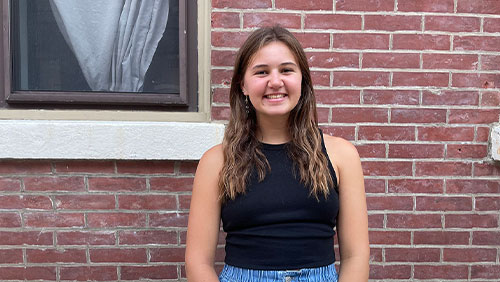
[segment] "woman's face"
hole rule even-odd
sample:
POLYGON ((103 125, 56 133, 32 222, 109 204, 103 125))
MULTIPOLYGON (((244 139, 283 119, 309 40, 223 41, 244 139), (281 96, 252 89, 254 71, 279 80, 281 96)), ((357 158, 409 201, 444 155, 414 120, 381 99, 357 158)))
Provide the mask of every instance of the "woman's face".
POLYGON ((245 72, 242 85, 243 95, 248 95, 249 99, 256 111, 257 118, 261 118, 271 116, 287 116, 290 112, 297 104, 301 95, 301 90, 302 74, 294 55, 284 43, 276 41, 264 46, 253 55, 245 72))

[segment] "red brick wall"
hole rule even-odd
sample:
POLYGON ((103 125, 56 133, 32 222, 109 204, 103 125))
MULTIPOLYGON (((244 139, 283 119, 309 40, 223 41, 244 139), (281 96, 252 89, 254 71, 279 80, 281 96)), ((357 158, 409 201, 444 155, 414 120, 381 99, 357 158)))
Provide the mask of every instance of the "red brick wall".
POLYGON ((238 47, 253 28, 278 23, 293 31, 306 49, 316 88, 320 124, 327 133, 345 138, 356 144, 363 161, 369 213, 370 240, 372 249, 370 278, 374 280, 394 279, 426 281, 457 280, 500 281, 500 230, 499 221, 500 199, 500 164, 489 161, 488 142, 491 125, 499 121, 500 111, 500 22, 500 1, 470 0, 297 0, 293 1, 277 0, 234 1, 212 0, 212 79, 214 91, 212 116, 214 120, 226 120, 228 116, 228 94, 232 63, 238 47))
MULTIPOLYGON (((293 31, 306 48, 316 86, 321 127, 328 133, 346 138, 356 144, 363 160, 369 209, 372 281, 406 281, 410 279, 421 281, 500 281, 500 229, 499 224, 500 194, 500 164, 489 161, 487 154, 489 133, 492 124, 499 121, 500 90, 500 1, 486 0, 244 0, 212 0, 212 52, 213 120, 225 120, 228 115, 228 88, 235 51, 253 28, 265 24, 279 23, 293 31)), ((195 162, 105 161, 0 161, 0 280, 97 281, 160 279, 182 280, 185 275, 183 268, 186 224, 195 162)), ((222 244, 217 255, 220 269, 223 253, 222 244)))

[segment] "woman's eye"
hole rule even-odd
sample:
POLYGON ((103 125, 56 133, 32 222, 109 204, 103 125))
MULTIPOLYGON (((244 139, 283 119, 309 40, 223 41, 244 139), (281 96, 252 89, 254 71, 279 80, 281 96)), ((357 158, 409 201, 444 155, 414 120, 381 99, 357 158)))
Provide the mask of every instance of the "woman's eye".
POLYGON ((261 70, 263 71, 259 71, 255 72, 256 75, 260 75, 265 74, 268 72, 261 70))
POLYGON ((287 69, 283 69, 282 72, 293 72, 293 69, 289 68, 285 68, 287 69))

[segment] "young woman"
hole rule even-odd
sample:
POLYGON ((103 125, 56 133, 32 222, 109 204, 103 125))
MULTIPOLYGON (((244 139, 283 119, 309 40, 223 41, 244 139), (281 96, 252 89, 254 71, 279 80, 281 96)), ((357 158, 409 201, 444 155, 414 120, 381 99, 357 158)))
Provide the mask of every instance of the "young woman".
POLYGON ((367 212, 361 163, 355 147, 346 140, 322 134, 318 127, 314 93, 306 56, 299 42, 286 29, 277 26, 258 29, 250 35, 238 52, 231 84, 230 95, 231 115, 222 144, 214 147, 205 153, 199 163, 194 181, 187 235, 186 260, 187 277, 189 282, 292 281, 324 281, 357 282, 368 281, 369 253, 367 212), (214 261, 221 219, 227 235, 225 265, 219 277, 214 269, 214 261), (336 226, 340 255, 339 277, 334 267, 335 257, 333 244, 336 226))

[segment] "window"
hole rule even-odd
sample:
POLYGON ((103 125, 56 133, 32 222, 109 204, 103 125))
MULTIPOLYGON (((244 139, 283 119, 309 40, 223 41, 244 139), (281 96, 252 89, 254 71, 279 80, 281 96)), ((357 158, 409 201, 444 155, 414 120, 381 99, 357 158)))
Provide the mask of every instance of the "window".
POLYGON ((3 63, 4 94, 3 108, 60 108, 150 109, 182 111, 198 111, 197 56, 197 22, 196 1, 168 0, 135 1, 129 0, 3 0, 3 15, 9 12, 9 19, 4 19, 4 38, 3 63))

